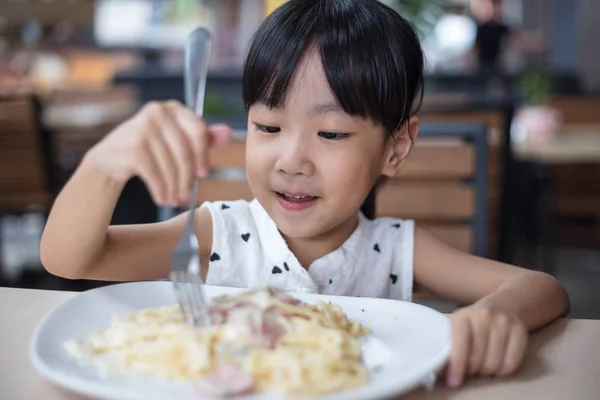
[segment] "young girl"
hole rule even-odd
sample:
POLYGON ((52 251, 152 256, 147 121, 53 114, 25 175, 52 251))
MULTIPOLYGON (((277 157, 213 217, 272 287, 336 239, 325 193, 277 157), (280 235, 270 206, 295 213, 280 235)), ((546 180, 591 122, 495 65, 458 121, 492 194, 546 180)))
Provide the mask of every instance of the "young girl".
MULTIPOLYGON (((448 384, 456 388, 470 375, 506 376, 516 370, 524 355, 528 332, 568 313, 569 299, 560 284, 548 275, 478 258, 450 248, 408 221, 385 218, 369 220, 360 212, 361 205, 380 177, 395 177, 406 161, 417 136, 416 100, 422 92, 423 55, 417 36, 407 21, 377 0, 290 0, 268 17, 254 37, 243 71, 243 96, 248 112, 246 171, 255 200, 208 203, 198 209, 196 227, 203 273, 207 284, 252 287, 272 285, 289 291, 392 298, 410 301, 414 284, 443 298, 468 305, 452 315, 452 353, 446 375, 448 384)), ((158 204, 184 203, 194 175, 207 176, 207 151, 229 140, 230 130, 225 126, 209 126, 177 102, 153 103, 117 128, 85 155, 83 162, 58 197, 50 215, 41 243, 42 260, 48 271, 64 277, 122 281, 156 279, 168 276, 170 256, 185 227, 185 213, 166 222, 137 226, 108 226, 123 185, 133 176, 141 176, 158 204)))

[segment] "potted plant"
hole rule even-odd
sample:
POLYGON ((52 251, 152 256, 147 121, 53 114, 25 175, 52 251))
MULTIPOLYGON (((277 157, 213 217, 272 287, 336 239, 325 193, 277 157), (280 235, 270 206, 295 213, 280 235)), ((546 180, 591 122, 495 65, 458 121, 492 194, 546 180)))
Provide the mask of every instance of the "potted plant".
POLYGON ((550 78, 543 73, 537 72, 523 75, 519 82, 519 91, 522 97, 523 105, 517 110, 513 127, 512 140, 518 143, 539 144, 545 143, 553 139, 560 129, 563 122, 562 114, 548 103, 552 92, 550 78))
POLYGON ((437 21, 445 12, 445 7, 450 2, 447 0, 380 0, 395 10, 401 15, 410 21, 415 27, 421 39, 424 39, 427 35, 434 27, 437 21))

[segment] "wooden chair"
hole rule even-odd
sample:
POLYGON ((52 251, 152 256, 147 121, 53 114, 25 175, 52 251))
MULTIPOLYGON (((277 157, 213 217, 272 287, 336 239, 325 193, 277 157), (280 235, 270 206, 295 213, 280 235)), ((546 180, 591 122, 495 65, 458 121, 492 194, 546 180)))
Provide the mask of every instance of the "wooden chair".
POLYGON ((23 96, 25 97, 0 98, 0 213, 4 214, 13 213, 22 213, 32 206, 39 206, 46 210, 50 207, 53 197, 53 182, 49 148, 50 142, 40 124, 40 106, 35 96, 23 96))
POLYGON ((488 165, 487 130, 485 125, 479 124, 423 123, 420 129, 418 138, 406 165, 397 178, 389 180, 380 188, 376 196, 376 215, 409 219, 414 219, 419 225, 449 244, 461 250, 481 256, 486 256, 488 252, 487 239, 488 230, 487 209, 487 173, 488 165))
MULTIPOLYGON (((52 170, 50 160, 50 144, 47 136, 40 123, 40 104, 33 95, 0 97, 0 218, 9 215, 20 215, 33 211, 47 213, 54 197, 52 170)), ((3 264, 2 246, 0 246, 0 282, 3 278, 3 264)), ((0 243, 4 240, 0 231, 0 243)))
POLYGON ((475 107, 471 110, 458 107, 458 111, 452 110, 451 106, 449 111, 431 111, 426 108, 418 114, 422 124, 429 123, 482 124, 486 126, 488 151, 487 160, 487 224, 488 228, 487 237, 487 255, 493 258, 499 258, 509 262, 512 254, 510 239, 506 237, 509 229, 502 217, 508 210, 506 210, 507 205, 505 189, 507 184, 505 174, 507 168, 509 149, 508 133, 512 117, 512 108, 501 105, 493 107, 484 107, 479 109, 475 107))
MULTIPOLYGON (((417 141, 405 166, 397 178, 389 180, 380 188, 376 195, 376 215, 382 217, 387 216, 415 220, 416 224, 448 244, 462 251, 485 257, 488 253, 488 141, 487 126, 484 124, 434 123, 422 123, 417 141)), ((456 304, 439 300, 430 294, 423 292, 417 286, 413 295, 414 301, 448 312, 456 308, 456 304)))

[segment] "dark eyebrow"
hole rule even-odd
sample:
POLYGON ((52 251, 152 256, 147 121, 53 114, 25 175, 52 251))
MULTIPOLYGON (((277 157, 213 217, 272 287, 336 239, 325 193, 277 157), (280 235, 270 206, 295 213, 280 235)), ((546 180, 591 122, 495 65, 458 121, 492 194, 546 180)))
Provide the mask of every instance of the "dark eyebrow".
POLYGON ((345 114, 346 114, 342 107, 339 104, 335 103, 328 103, 324 104, 318 104, 312 107, 311 112, 312 115, 321 115, 330 113, 345 114))
MULTIPOLYGON (((317 104, 311 107, 310 115, 315 116, 327 114, 331 113, 338 114, 342 114, 346 115, 346 113, 340 105, 334 102, 330 103, 317 104)), ((284 107, 275 107, 273 108, 268 105, 266 101, 259 100, 254 106, 255 107, 267 109, 272 110, 279 110, 284 107)))

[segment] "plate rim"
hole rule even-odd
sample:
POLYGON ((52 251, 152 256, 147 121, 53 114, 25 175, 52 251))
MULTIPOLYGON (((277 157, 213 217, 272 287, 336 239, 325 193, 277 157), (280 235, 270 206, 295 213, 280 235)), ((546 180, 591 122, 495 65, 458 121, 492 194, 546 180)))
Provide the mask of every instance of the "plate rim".
MULTIPOLYGON (((38 353, 37 349, 41 331, 58 311, 81 296, 88 296, 95 292, 106 291, 108 286, 113 289, 124 286, 137 285, 147 286, 157 284, 162 285, 169 284, 169 280, 149 280, 145 281, 121 282, 95 288, 76 293, 58 302, 39 320, 31 334, 29 342, 29 358, 37 372, 50 382, 55 385, 82 395, 97 399, 106 399, 133 400, 139 398, 125 393, 121 390, 110 386, 102 386, 102 394, 96 390, 100 384, 95 382, 81 382, 81 379, 66 379, 62 373, 49 367, 38 353)), ((441 369, 449 359, 451 348, 450 338, 449 337, 439 354, 431 361, 429 366, 418 373, 420 378, 402 388, 389 388, 378 391, 377 398, 387 398, 391 396, 402 396, 421 386, 423 381, 435 370, 441 369)), ((430 307, 410 301, 370 297, 357 297, 374 302, 395 303, 399 302, 441 319, 444 318, 449 333, 450 329, 449 320, 446 315, 430 307)), ((335 393, 323 396, 311 397, 316 400, 337 398, 342 399, 372 399, 376 397, 353 396, 360 388, 345 392, 335 393)), ((350 296, 294 292, 286 291, 291 295, 307 296, 311 297, 340 298, 357 300, 355 296, 350 296)), ((212 285, 205 285, 211 288, 242 292, 253 289, 246 288, 212 285)))

